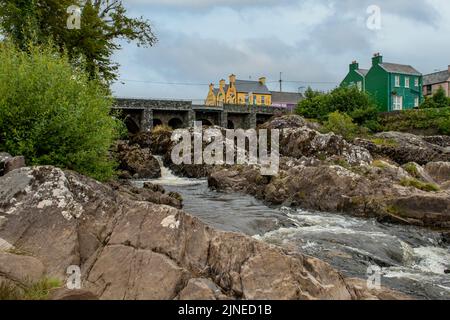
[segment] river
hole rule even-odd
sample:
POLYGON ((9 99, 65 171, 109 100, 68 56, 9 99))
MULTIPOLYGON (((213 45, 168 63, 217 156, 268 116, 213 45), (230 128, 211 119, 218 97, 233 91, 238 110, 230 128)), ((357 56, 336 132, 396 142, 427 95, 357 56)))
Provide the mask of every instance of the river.
MULTIPOLYGON (((174 176, 167 168, 162 167, 162 178, 150 181, 164 186, 166 190, 180 193, 183 198, 184 210, 212 226, 221 230, 244 233, 259 240, 283 247, 293 252, 300 252, 326 261, 347 276, 366 279, 369 265, 381 267, 381 284, 420 299, 450 299, 450 246, 444 244, 440 233, 428 229, 410 226, 380 223, 373 219, 363 219, 331 213, 307 211, 282 207, 270 207, 250 196, 236 193, 223 193, 210 190, 205 180, 187 179, 174 176)), ((136 181, 135 185, 142 186, 144 181, 136 181)))

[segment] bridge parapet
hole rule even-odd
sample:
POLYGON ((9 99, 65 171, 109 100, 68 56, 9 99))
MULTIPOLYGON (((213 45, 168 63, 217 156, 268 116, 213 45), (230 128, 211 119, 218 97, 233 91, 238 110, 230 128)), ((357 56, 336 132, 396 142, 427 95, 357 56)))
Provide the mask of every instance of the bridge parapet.
POLYGON ((234 105, 226 104, 222 106, 210 106, 193 104, 192 101, 172 100, 129 99, 123 98, 117 98, 113 108, 122 110, 124 115, 128 121, 133 121, 134 127, 138 127, 142 131, 147 131, 152 129, 154 125, 158 125, 162 124, 174 127, 187 127, 192 126, 197 119, 208 123, 231 128, 242 128, 246 129, 253 128, 267 120, 274 115, 289 112, 284 108, 268 106, 240 105, 234 105))

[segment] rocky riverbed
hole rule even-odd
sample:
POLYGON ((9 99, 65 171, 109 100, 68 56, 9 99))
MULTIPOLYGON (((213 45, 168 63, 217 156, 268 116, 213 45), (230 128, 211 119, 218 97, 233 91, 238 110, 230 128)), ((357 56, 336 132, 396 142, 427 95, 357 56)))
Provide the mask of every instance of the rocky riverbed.
MULTIPOLYGON (((181 189, 148 183, 137 186, 125 181, 102 184, 72 172, 52 167, 24 167, 23 159, 0 154, 0 223, 0 280, 20 287, 26 279, 37 280, 46 276, 65 280, 67 268, 72 265, 81 267, 83 295, 103 299, 372 299, 416 297, 421 298, 446 298, 446 283, 435 279, 415 296, 409 286, 387 281, 386 285, 408 295, 385 288, 379 290, 369 289, 361 278, 361 271, 370 263, 389 269, 390 275, 412 270, 415 262, 434 261, 437 278, 444 277, 449 267, 445 259, 448 250, 450 223, 450 155, 445 137, 422 137, 393 132, 380 134, 370 138, 348 141, 337 135, 320 133, 318 126, 294 115, 271 120, 264 128, 281 128, 280 147, 281 161, 279 175, 272 177, 262 176, 257 166, 175 166, 170 162, 171 131, 163 130, 140 134, 118 144, 112 153, 118 158, 124 179, 159 179, 169 167, 176 176, 207 179, 202 183, 206 191, 221 195, 242 193, 233 210, 245 212, 245 201, 259 201, 253 215, 244 215, 233 225, 228 217, 211 219, 215 212, 197 212, 181 189), (445 260, 416 258, 431 252, 445 260), (407 236, 411 228, 427 228, 417 233, 425 236, 407 236), (396 232, 382 232, 387 225, 397 226, 396 232), (391 244, 406 244, 404 251, 391 244), (364 241, 364 248, 358 247, 357 241, 364 241), (380 246, 392 246, 391 252, 380 246), (311 232, 314 228, 323 230, 318 233, 311 232), (378 241, 390 238, 392 243, 378 241), (366 240, 354 235, 365 235, 366 240)), ((75 294, 63 290, 54 296, 59 298, 75 294)))

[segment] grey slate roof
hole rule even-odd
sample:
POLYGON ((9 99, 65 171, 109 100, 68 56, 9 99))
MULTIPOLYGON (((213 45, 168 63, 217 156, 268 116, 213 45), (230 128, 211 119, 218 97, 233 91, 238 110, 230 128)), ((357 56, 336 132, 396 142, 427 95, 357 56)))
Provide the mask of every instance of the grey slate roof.
MULTIPOLYGON (((245 80, 236 80, 235 84, 237 92, 244 93, 250 93, 250 92, 258 94, 271 94, 271 93, 266 85, 262 85, 259 81, 245 80)), ((216 87, 213 91, 216 97, 219 91, 220 90, 216 87)), ((229 86, 227 83, 224 88, 225 94, 228 90, 229 86)))
POLYGON ((431 85, 445 82, 449 81, 450 77, 450 72, 447 70, 443 70, 445 71, 442 71, 426 75, 424 75, 423 80, 423 84, 426 85, 431 85))
POLYGON ((366 69, 359 69, 355 71, 365 77, 368 73, 370 71, 366 69))
POLYGON ((259 94, 270 94, 270 92, 266 85, 262 85, 259 81, 245 80, 236 80, 236 88, 237 92, 238 92, 244 93, 251 92, 259 94))
POLYGON ((301 93, 285 92, 271 91, 272 97, 272 104, 277 104, 281 103, 288 104, 296 104, 301 100, 303 99, 303 95, 301 93))
POLYGON ((393 73, 397 73, 410 75, 421 76, 422 74, 410 65, 405 65, 390 63, 383 63, 379 65, 388 72, 393 73))

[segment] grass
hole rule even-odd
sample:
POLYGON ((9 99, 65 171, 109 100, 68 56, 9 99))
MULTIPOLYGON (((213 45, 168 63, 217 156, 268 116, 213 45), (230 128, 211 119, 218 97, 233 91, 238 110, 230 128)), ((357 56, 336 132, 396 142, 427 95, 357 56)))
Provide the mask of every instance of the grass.
POLYGON ((61 287, 62 284, 60 280, 56 279, 48 278, 44 278, 36 282, 27 282, 22 285, 15 285, 11 283, 3 282, 0 283, 0 300, 47 300, 52 289, 61 287))
POLYGON ((155 127, 154 127, 152 131, 153 134, 157 134, 169 132, 172 132, 173 130, 172 128, 166 125, 159 125, 155 127))
POLYGON ((422 182, 416 179, 403 179, 400 181, 400 185, 407 187, 413 187, 420 190, 428 192, 436 192, 440 191, 440 190, 439 186, 435 185, 436 184, 422 182))
POLYGON ((409 163, 404 166, 405 171, 406 171, 412 176, 416 178, 419 177, 419 172, 416 165, 413 163, 409 163))
POLYGON ((373 143, 378 146, 388 146, 393 147, 398 146, 398 142, 394 140, 390 139, 378 138, 374 138, 370 140, 373 143))
POLYGON ((388 168, 387 162, 386 164, 384 161, 380 160, 374 160, 372 164, 373 167, 378 167, 376 168, 384 169, 388 168))

